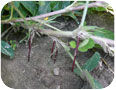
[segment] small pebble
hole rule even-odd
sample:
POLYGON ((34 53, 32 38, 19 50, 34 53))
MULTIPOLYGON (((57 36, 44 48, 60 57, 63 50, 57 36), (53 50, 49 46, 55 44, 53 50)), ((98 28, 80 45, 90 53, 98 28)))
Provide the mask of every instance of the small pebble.
POLYGON ((54 68, 53 72, 55 76, 56 75, 59 75, 59 68, 54 68))

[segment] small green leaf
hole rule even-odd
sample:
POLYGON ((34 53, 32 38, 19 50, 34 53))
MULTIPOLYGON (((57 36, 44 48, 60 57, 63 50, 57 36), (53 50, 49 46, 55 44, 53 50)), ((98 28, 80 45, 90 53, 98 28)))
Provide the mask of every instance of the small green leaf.
POLYGON ((95 43, 91 38, 87 38, 89 39, 86 39, 82 42, 79 44, 78 50, 82 52, 85 52, 89 50, 87 49, 90 49, 94 47, 95 43))
POLYGON ((36 15, 37 11, 37 9, 36 2, 34 1, 21 1, 21 3, 33 16, 36 15))
POLYGON ((12 59, 14 56, 14 52, 12 48, 9 44, 4 41, 1 41, 1 52, 6 55, 10 56, 12 59))
POLYGON ((91 71, 97 66, 100 59, 100 54, 97 52, 95 52, 93 56, 89 59, 88 59, 84 65, 83 64, 82 69, 87 69, 85 70, 91 71))
POLYGON ((71 47, 72 48, 76 48, 76 42, 74 41, 70 41, 69 43, 71 47))

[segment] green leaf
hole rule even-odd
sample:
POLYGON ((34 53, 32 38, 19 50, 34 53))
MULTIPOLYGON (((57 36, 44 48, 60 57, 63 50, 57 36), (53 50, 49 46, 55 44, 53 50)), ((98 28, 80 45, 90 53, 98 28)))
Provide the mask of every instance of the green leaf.
POLYGON ((76 48, 76 42, 74 41, 70 41, 69 44, 71 47, 72 48, 76 48))
POLYGON ((102 48, 99 44, 95 44, 94 48, 97 48, 102 49, 102 48))
POLYGON ((86 70, 84 70, 84 73, 87 79, 87 80, 90 84, 93 89, 101 89, 102 87, 102 86, 98 81, 93 78, 93 76, 91 76, 91 74, 86 70))
POLYGON ((62 1, 62 9, 66 7, 71 4, 71 1, 62 1))
POLYGON ((14 52, 12 48, 9 44, 4 41, 1 41, 1 52, 6 55, 10 56, 12 59, 14 56, 14 52))
POLYGON ((89 50, 87 49, 90 49, 94 47, 95 43, 91 38, 87 38, 89 39, 86 39, 82 42, 79 44, 78 50, 82 52, 85 52, 89 50))
POLYGON ((102 7, 93 7, 88 9, 90 12, 95 11, 106 11, 106 8, 102 7))
POLYGON ((106 38, 113 39, 114 41, 114 32, 113 32, 109 30, 102 29, 99 29, 95 30, 93 34, 97 36, 103 37, 106 38))
MULTIPOLYGON (((26 8, 25 8, 21 5, 20 4, 19 9, 25 18, 28 14, 29 15, 28 9, 27 11, 26 8)), ((13 16, 15 14, 17 18, 17 15, 20 15, 16 12, 14 12, 13 16)))
POLYGON ((20 5, 20 1, 14 1, 14 4, 18 9, 20 5))
POLYGON ((53 9, 53 11, 60 10, 62 7, 62 2, 60 1, 56 1, 58 2, 55 2, 53 9))
POLYGON ((50 4, 51 7, 53 11, 59 10, 64 8, 71 4, 71 1, 52 1, 50 4))
POLYGON ((38 14, 45 14, 46 13, 51 12, 50 1, 39 1, 39 6, 37 15, 38 14))
POLYGON ((100 54, 97 52, 95 52, 93 56, 89 59, 88 59, 84 65, 83 64, 82 69, 87 69, 85 70, 91 71, 97 66, 100 59, 100 54))
POLYGON ((37 11, 37 6, 35 1, 21 1, 21 3, 33 16, 36 15, 37 11))
MULTIPOLYGON (((85 69, 89 71, 92 71, 98 64, 99 59, 100 61, 100 54, 98 52, 94 52, 96 53, 89 59, 87 61, 82 67, 83 70, 85 70, 85 69)), ((79 69, 76 68, 75 70, 74 68, 74 72, 78 75, 80 76, 81 75, 81 71, 80 73, 79 69)))

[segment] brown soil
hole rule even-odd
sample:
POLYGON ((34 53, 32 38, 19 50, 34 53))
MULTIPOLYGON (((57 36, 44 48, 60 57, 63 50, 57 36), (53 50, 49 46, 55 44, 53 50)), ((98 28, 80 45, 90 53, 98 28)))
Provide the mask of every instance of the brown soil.
MULTIPOLYGON (((45 36, 44 36, 40 38, 36 37, 33 42, 32 47, 31 58, 30 62, 27 62, 27 53, 28 49, 27 45, 23 43, 21 44, 19 44, 17 43, 18 46, 15 51, 15 56, 13 59, 9 59, 9 57, 2 55, 1 64, 1 69, 2 79, 5 84, 9 87, 13 88, 26 89, 30 88, 33 89, 45 89, 52 88, 57 89, 55 88, 70 89, 74 89, 91 88, 88 82, 84 81, 74 73, 72 71, 71 73, 72 61, 70 58, 61 46, 61 48, 59 48, 59 51, 57 59, 55 65, 52 59, 51 61, 50 54, 50 53, 52 42, 52 41, 49 37, 45 36), (53 71, 54 69, 55 68, 59 68, 59 75, 54 75, 53 71)), ((94 25, 102 27, 104 27, 113 31, 114 29, 114 19, 110 14, 106 13, 101 13, 103 14, 95 13, 97 14, 92 14, 87 16, 87 25, 94 25)), ((102 62, 102 66, 98 65, 91 73, 95 79, 97 79, 103 86, 104 87, 108 86, 112 81, 114 76, 110 69, 103 63, 102 62)), ((56 20, 61 23, 57 24, 55 24, 53 25, 59 28, 59 29, 66 30, 72 30, 76 28, 77 26, 77 24, 72 19, 66 20, 68 21, 63 20, 63 17, 61 17, 56 20)), ((83 53, 79 52, 78 57, 79 63, 82 65, 87 59, 91 57, 94 51, 92 50, 87 51, 89 52, 83 53)), ((101 53, 101 55, 106 61, 111 69, 114 70, 114 58, 109 56, 101 50, 97 50, 101 53)), ((72 54, 74 51, 75 50, 72 50, 72 54)))

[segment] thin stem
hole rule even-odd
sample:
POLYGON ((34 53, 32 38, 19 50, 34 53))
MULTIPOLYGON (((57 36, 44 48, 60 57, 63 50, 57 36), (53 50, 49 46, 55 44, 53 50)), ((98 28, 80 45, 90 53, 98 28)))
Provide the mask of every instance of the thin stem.
POLYGON ((31 39, 32 39, 31 35, 30 35, 28 43, 28 63, 30 61, 31 51, 31 39))
POLYGON ((51 25, 46 23, 41 20, 33 19, 33 21, 35 21, 45 25, 53 29, 59 31, 63 31, 51 25))
POLYGON ((13 6, 11 6, 11 14, 9 20, 11 20, 13 16, 13 6))
POLYGON ((58 53, 58 49, 56 47, 56 50, 54 60, 54 64, 55 64, 58 53))
POLYGON ((54 40, 52 45, 51 52, 51 60, 53 56, 54 47, 55 49, 55 44, 56 42, 54 40))
MULTIPOLYGON (((65 49, 67 53, 70 57, 73 61, 74 60, 74 56, 70 53, 70 51, 65 48, 65 49)), ((81 72, 82 73, 83 72, 78 62, 76 60, 75 63, 77 67, 81 72)))
POLYGON ((78 50, 80 39, 81 38, 77 38, 77 42, 75 51, 74 56, 74 58, 72 66, 72 71, 73 73, 75 62, 78 52, 78 50))
POLYGON ((65 8, 68 9, 74 6, 76 2, 77 4, 77 1, 76 1, 75 1, 70 5, 65 8))
POLYGON ((6 34, 6 33, 10 32, 9 31, 12 27, 13 26, 10 27, 2 33, 1 34, 1 38, 3 38, 6 34))
POLYGON ((21 43, 27 38, 28 38, 28 35, 26 35, 23 39, 18 42, 21 43))
MULTIPOLYGON (((68 54, 73 61, 74 59, 74 58, 72 54, 70 53, 70 49, 64 42, 59 39, 55 37, 54 38, 54 39, 58 40, 56 41, 60 43, 68 54)), ((81 73, 81 75, 83 71, 82 70, 78 62, 76 60, 75 63, 78 69, 79 69, 81 73)))
POLYGON ((84 24, 87 13, 89 1, 86 1, 86 4, 84 9, 83 14, 81 21, 81 23, 79 27, 82 27, 84 24))
POLYGON ((13 6, 11 6, 11 10, 10 14, 11 14, 9 18, 5 20, 1 20, 4 22, 8 22, 12 20, 13 14, 13 6))

